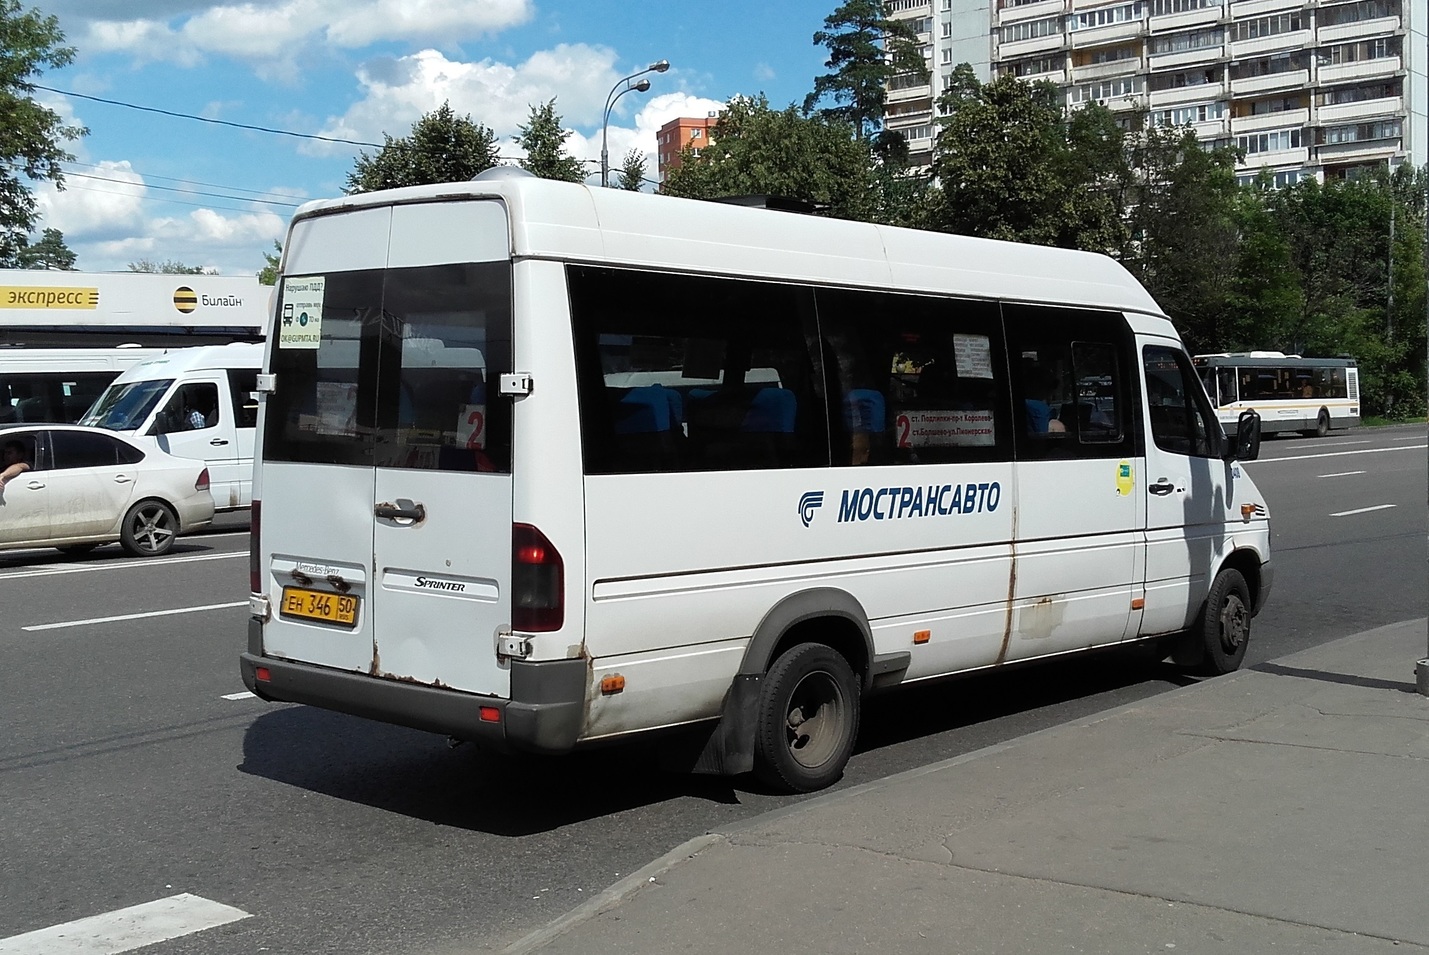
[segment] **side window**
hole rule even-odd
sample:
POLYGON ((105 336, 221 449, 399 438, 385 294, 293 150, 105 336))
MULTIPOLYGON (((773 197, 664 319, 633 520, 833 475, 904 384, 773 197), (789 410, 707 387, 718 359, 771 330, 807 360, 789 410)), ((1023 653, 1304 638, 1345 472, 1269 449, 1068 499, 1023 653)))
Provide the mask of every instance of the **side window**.
POLYGON ((30 432, 12 432, 0 435, 0 472, 16 464, 27 465, 29 470, 40 470, 42 465, 37 434, 30 432))
POLYGON ((1143 359, 1151 433, 1157 447, 1168 452, 1199 457, 1216 457, 1220 446, 1220 427, 1205 400, 1190 364, 1184 353, 1172 348, 1148 345, 1143 352, 1143 359))
POLYGON ((167 433, 201 430, 218 426, 220 419, 220 408, 217 384, 209 382, 182 384, 174 393, 164 408, 159 419, 160 432, 167 433))
POLYGON ((825 466, 828 462, 828 434, 812 336, 812 294, 806 289, 771 283, 604 268, 570 266, 567 273, 575 341, 584 462, 587 473, 732 470, 825 466))
POLYGON ((1011 460, 1012 445, 1005 356, 997 305, 985 302, 819 288, 815 294, 831 397, 830 420, 832 463, 846 466, 1011 460))
POLYGON ((1216 378, 1219 388, 1219 406, 1223 407, 1237 402, 1237 373, 1235 368, 1219 368, 1216 374, 1216 378))
POLYGON ((253 369, 229 369, 227 374, 235 426, 239 428, 252 428, 256 426, 258 405, 255 395, 257 384, 257 371, 253 369))
POLYGON ((1120 458, 1135 454, 1134 408, 1131 397, 1133 377, 1129 331, 1122 316, 1116 313, 1026 305, 1003 305, 1011 368, 1014 418, 1018 458, 1120 458))
POLYGON ((54 468, 58 470, 98 467, 112 467, 122 463, 132 463, 121 459, 122 443, 106 435, 82 432, 56 430, 50 433, 50 445, 54 468))

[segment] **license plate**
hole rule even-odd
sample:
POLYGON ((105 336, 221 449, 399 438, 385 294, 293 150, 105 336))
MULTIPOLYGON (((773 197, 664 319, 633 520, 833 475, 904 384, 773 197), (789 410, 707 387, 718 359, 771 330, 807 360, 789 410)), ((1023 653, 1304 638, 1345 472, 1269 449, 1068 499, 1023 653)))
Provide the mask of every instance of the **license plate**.
POLYGON ((355 626, 359 601, 357 597, 294 587, 284 587, 279 611, 283 616, 312 620, 348 627, 355 626))

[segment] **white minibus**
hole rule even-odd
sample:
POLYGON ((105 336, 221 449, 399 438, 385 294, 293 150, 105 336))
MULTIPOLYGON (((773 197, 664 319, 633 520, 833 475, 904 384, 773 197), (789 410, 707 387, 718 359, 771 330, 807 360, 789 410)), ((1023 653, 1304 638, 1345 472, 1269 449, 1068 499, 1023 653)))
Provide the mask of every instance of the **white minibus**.
POLYGON ((505 168, 462 182, 309 202, 291 222, 259 389, 248 646, 239 663, 246 686, 264 700, 301 702, 515 750, 549 754, 681 727, 700 744, 698 771, 758 774, 779 789, 811 791, 837 781, 853 749, 865 695, 902 685, 1143 640, 1206 674, 1235 670, 1271 583, 1267 502, 1238 461, 1255 457, 1260 433, 1252 412, 1227 439, 1170 320, 1125 269, 1104 256, 547 181, 505 168), (433 342, 469 359, 432 363, 433 342))
POLYGON ((165 348, 128 347, 66 348, 0 347, 0 426, 30 423, 76 423, 97 397, 120 373, 138 362, 165 354, 165 348))
POLYGON ((174 456, 203 460, 210 469, 212 496, 219 511, 247 508, 252 496, 253 449, 258 408, 256 382, 263 355, 263 346, 255 342, 176 349, 133 365, 117 377, 94 402, 79 423, 122 433, 174 456))

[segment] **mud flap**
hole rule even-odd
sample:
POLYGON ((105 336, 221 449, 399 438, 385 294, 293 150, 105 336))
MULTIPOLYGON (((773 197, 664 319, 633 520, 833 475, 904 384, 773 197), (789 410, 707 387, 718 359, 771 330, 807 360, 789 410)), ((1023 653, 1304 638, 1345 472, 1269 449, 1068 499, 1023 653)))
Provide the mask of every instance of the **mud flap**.
POLYGON ((695 773, 731 776, 751 772, 753 768, 758 706, 761 688, 762 674, 737 674, 725 696, 720 718, 690 771, 695 773))

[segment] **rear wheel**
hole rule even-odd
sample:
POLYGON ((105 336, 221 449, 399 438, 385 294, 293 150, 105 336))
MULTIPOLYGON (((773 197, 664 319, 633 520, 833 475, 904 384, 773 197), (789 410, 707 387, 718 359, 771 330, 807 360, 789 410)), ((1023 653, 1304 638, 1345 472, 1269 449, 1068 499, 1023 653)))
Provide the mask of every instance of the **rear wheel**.
POLYGON ((121 543, 127 553, 133 556, 149 557, 163 555, 171 549, 178 530, 178 520, 172 509, 162 502, 151 500, 134 505, 125 516, 121 531, 121 543))
POLYGON ((1317 420, 1316 436, 1321 437, 1328 436, 1331 426, 1330 416, 1327 410, 1322 408, 1319 413, 1317 420))
POLYGON ((853 671, 843 656, 824 644, 801 643, 784 652, 765 675, 760 696, 755 756, 755 772, 766 784, 785 792, 810 792, 827 787, 840 778, 856 742, 860 716, 859 684, 853 671))

